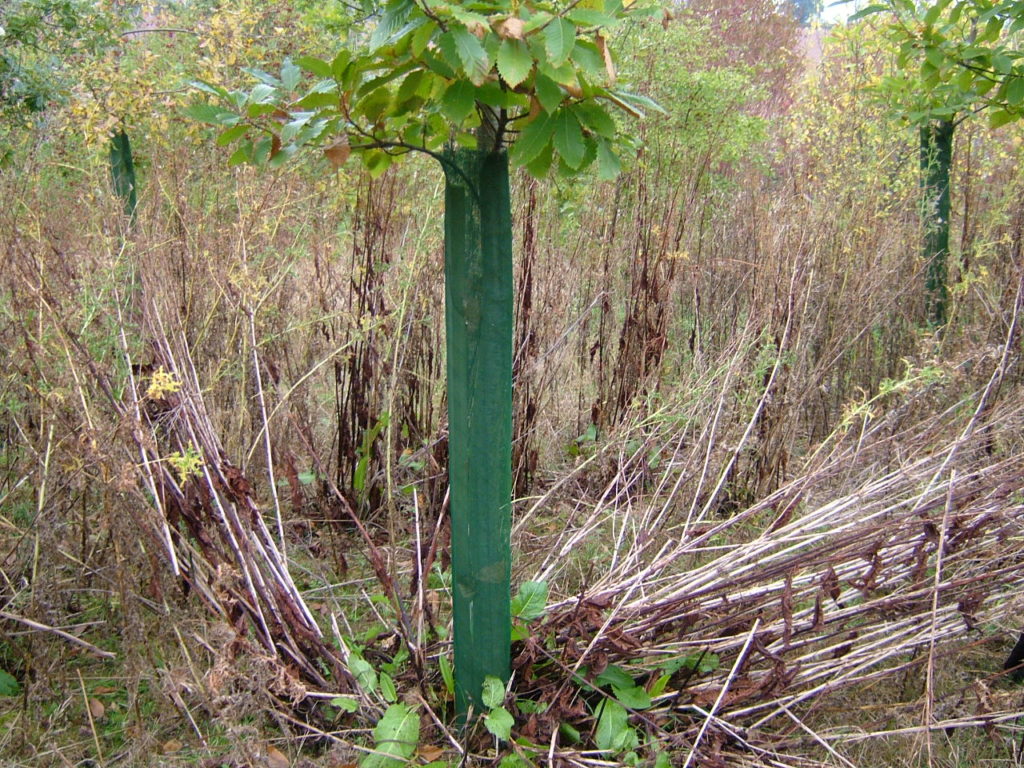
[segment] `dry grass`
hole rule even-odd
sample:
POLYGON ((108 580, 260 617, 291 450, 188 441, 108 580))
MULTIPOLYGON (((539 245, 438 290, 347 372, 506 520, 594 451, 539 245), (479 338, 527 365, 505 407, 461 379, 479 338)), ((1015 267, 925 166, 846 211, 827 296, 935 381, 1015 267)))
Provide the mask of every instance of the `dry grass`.
MULTIPOLYGON (((711 171, 713 160, 662 142, 617 184, 573 190, 522 182, 518 205, 516 576, 550 583, 549 615, 517 651, 517 692, 552 705, 546 716, 520 719, 553 765, 613 765, 612 758, 577 749, 558 734, 564 721, 587 733, 594 721, 569 673, 617 664, 652 683, 660 664, 696 654, 719 661, 703 674, 676 674, 633 723, 681 765, 974 765, 1019 760, 1021 697, 1000 675, 1003 656, 1020 628, 1024 453, 1020 357, 1022 212, 1017 172, 994 139, 957 184, 971 195, 953 322, 941 340, 919 330, 923 304, 911 173, 900 152, 842 154, 843 141, 871 129, 871 112, 842 111, 832 144, 786 132, 764 167, 711 171), (997 180, 1002 194, 980 194, 981 179, 997 180)), ((73 168, 38 149, 16 175, 2 171, 0 298, 0 666, 20 680, 22 695, 0 700, 0 752, 11 765, 274 764, 276 749, 294 764, 343 765, 357 758, 384 698, 353 685, 349 645, 359 644, 377 668, 410 650, 395 678, 402 695, 422 707, 424 743, 485 761, 488 744, 452 735, 437 664, 447 652, 444 400, 438 174, 423 164, 370 183, 353 172, 334 181, 223 170, 219 156, 154 154, 148 162, 138 223, 127 232, 100 165, 73 168), (323 703, 339 692, 361 697, 360 718, 342 718, 323 703), (149 389, 161 367, 181 385, 178 391, 149 389), (201 459, 183 476, 181 457, 201 459)))

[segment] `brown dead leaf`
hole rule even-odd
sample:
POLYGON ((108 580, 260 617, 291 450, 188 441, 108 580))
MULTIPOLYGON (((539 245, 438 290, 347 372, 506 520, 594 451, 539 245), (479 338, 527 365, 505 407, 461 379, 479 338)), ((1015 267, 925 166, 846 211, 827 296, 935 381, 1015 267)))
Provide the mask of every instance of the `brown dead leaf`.
POLYGON ((161 747, 161 754, 170 754, 182 750, 184 746, 182 742, 176 739, 172 739, 165 742, 161 747))
POLYGON ((90 698, 88 701, 89 713, 93 719, 98 719, 103 718, 106 712, 106 707, 102 702, 94 698, 90 698))
POLYGON ((100 686, 93 689, 93 693, 99 695, 103 695, 116 693, 120 690, 118 688, 111 686, 100 686))
POLYGON ((443 748, 433 745, 421 745, 417 750, 418 756, 428 763, 436 761, 440 759, 444 752, 443 748))
POLYGON ((525 22, 519 18, 513 17, 509 17, 496 25, 495 32, 500 38, 522 40, 524 39, 524 32, 525 22))
POLYGON ((324 150, 324 154, 331 164, 334 169, 337 169, 346 163, 351 153, 351 149, 348 140, 347 136, 342 136, 340 139, 324 150))
POLYGON ((599 33, 595 33, 595 42, 603 59, 610 86, 616 82, 616 71, 606 39, 599 33))
POLYGON ((270 768, 290 768, 291 763, 288 757, 280 750, 273 746, 268 746, 266 752, 267 763, 270 768))

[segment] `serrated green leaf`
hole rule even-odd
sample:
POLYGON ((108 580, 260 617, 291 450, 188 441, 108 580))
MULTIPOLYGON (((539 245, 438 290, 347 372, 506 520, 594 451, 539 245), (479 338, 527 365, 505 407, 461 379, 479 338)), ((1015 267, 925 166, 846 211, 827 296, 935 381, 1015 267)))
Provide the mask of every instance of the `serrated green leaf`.
POLYGON ((578 6, 565 15, 569 20, 580 27, 610 27, 615 25, 618 21, 614 17, 595 9, 587 8, 583 8, 578 6))
POLYGON ((333 77, 331 64, 321 59, 310 56, 302 56, 294 60, 296 64, 303 69, 319 77, 325 78, 329 78, 333 77))
POLYGON ((549 62, 553 67, 557 67, 567 61, 573 50, 576 40, 576 28, 571 22, 564 18, 556 18, 544 29, 545 46, 549 57, 549 62))
POLYGON ((549 22, 553 18, 552 14, 546 11, 538 11, 528 18, 525 22, 523 29, 523 34, 528 35, 535 30, 539 29, 549 22))
POLYGON ((511 612, 513 617, 525 621, 531 621, 541 618, 545 613, 549 590, 547 582, 541 581, 537 582, 527 581, 522 584, 511 602, 511 612))
POLYGON ((380 119, 391 103, 391 92, 385 87, 381 87, 359 101, 357 110, 357 113, 363 115, 369 122, 373 123, 380 119))
POLYGON ((444 115, 454 123, 458 124, 464 121, 473 111, 475 104, 475 97, 476 89, 473 84, 465 80, 457 80, 448 86, 441 100, 441 109, 444 115))
POLYGON ((281 74, 281 82, 284 88, 289 91, 295 91, 301 78, 301 69, 293 63, 290 58, 285 58, 282 65, 281 74))
POLYGON ((251 161, 256 165, 262 165, 266 163, 273 148, 273 140, 271 136, 264 136, 255 142, 252 153, 251 161))
POLYGON ((511 729, 515 722, 513 717, 508 711, 500 707, 491 710, 484 719, 485 726, 490 733, 503 741, 509 741, 511 737, 511 729))
POLYGON ((21 687, 17 679, 5 670, 0 669, 0 696, 7 697, 12 697, 20 695, 21 687))
POLYGON ((871 15, 889 10, 889 6, 882 4, 872 4, 850 15, 848 19, 848 24, 871 15))
POLYGON ((201 91, 221 98, 228 99, 228 92, 223 87, 208 83, 204 81, 196 80, 188 81, 188 85, 201 91))
POLYGON ((1020 76, 1013 76, 1007 84, 1006 95, 1008 104, 1012 106, 1017 106, 1024 102, 1024 77, 1020 76))
POLYGON ((524 81, 531 72, 533 65, 533 58, 526 44, 519 40, 511 39, 505 39, 501 43, 497 56, 497 65, 499 73, 509 87, 514 88, 524 81))
POLYGON ((939 69, 944 65, 946 58, 943 52, 939 47, 930 46, 925 49, 925 55, 927 62, 937 69, 939 69))
POLYGON ((552 118, 546 114, 539 114, 535 119, 524 127, 510 152, 510 159, 514 164, 524 166, 528 164, 538 156, 544 148, 550 145, 554 127, 552 118))
POLYGON ((339 81, 343 79, 346 70, 351 60, 351 53, 345 49, 341 49, 332 61, 331 66, 331 74, 335 79, 339 81))
POLYGON ((257 68, 251 68, 245 67, 242 71, 250 75, 265 84, 275 88, 280 87, 282 84, 279 78, 275 77, 264 71, 257 68))
POLYGON ((1017 115, 1006 110, 1000 110, 1002 109, 991 112, 989 118, 989 122, 990 128, 995 129, 1014 121, 1019 118, 1017 115))
POLYGON ((214 105, 206 104, 193 104, 184 108, 184 113, 189 117, 198 121, 210 124, 225 126, 235 126, 241 119, 239 115, 235 113, 214 105))
POLYGON ((289 144, 280 148, 277 152, 272 153, 268 161, 268 166, 272 168, 278 168, 282 166, 292 158, 298 150, 298 147, 293 144, 289 144))
MULTIPOLYGON (((547 143, 539 154, 525 166, 530 175, 539 180, 547 176, 553 163, 554 151, 550 143, 547 143)), ((526 639, 530 633, 523 628, 521 637, 516 638, 516 630, 522 626, 513 624, 513 639, 526 639)))
POLYGON ((544 111, 550 114, 554 113, 561 103, 563 99, 563 91, 559 85, 545 75, 538 73, 535 79, 535 92, 537 99, 544 111))
POLYGON ((582 131, 578 121, 571 111, 563 108, 557 111, 553 117, 553 145, 562 160, 572 169, 577 169, 583 161, 586 149, 583 139, 582 131))
POLYGON ((371 52, 393 41, 395 35, 407 23, 409 16, 416 4, 411 0, 392 0, 387 5, 379 23, 370 36, 369 47, 371 52))
POLYGON ((472 82, 476 85, 482 84, 490 72, 491 64, 487 54, 479 39, 464 27, 456 26, 447 33, 453 41, 456 53, 463 69, 472 82))
POLYGON ((417 28, 412 37, 410 43, 410 51, 412 55, 416 57, 420 56, 427 47, 433 35, 437 29, 437 23, 429 19, 426 23, 417 28))
POLYGON ((234 166, 252 161, 253 141, 249 140, 242 143, 232 154, 227 161, 229 166, 234 166))
POLYGON ((492 709, 501 706, 505 695, 505 687, 501 680, 494 676, 488 675, 485 678, 482 688, 482 693, 481 700, 485 706, 492 709))
POLYGON ((247 133, 251 126, 244 124, 239 124, 223 132, 217 137, 216 142, 217 146, 227 146, 247 133))
POLYGON ((607 72, 603 56, 595 44, 589 41, 577 41, 571 56, 571 61, 577 65, 585 74, 596 81, 603 82, 607 79, 607 72))
POLYGON ((590 101, 573 105, 571 109, 585 128, 600 136, 611 139, 615 136, 617 128, 615 121, 611 116, 599 103, 590 101))
POLYGON ((597 144, 598 174, 599 179, 606 181, 612 180, 618 176, 621 171, 621 162, 618 156, 605 140, 599 140, 597 144))

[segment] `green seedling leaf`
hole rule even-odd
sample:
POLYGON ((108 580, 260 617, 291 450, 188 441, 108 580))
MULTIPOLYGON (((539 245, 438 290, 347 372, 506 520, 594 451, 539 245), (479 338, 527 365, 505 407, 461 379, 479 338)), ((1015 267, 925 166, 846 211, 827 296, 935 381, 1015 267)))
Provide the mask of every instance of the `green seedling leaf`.
POLYGON ((531 621, 541 618, 545 613, 549 590, 547 583, 542 581, 538 582, 528 581, 522 584, 511 602, 511 612, 513 617, 525 621, 531 621))
POLYGON ((368 693, 374 692, 378 686, 378 680, 377 673, 369 663, 360 657, 352 656, 349 661, 349 670, 355 678, 357 683, 362 689, 368 693))
POLYGON ((627 687, 612 686, 613 695, 618 702, 628 709, 639 710, 649 709, 652 703, 650 695, 641 687, 634 685, 627 687))
POLYGON ((662 694, 665 690, 672 676, 668 674, 661 674, 655 681, 651 687, 649 693, 652 699, 662 694))
POLYGON ((447 656, 439 656, 438 663, 442 679, 449 694, 454 696, 455 688, 455 683, 452 665, 447 656))
POLYGON ((705 675, 718 669, 721 660, 717 654, 709 653, 698 653, 670 660, 662 664, 660 668, 670 675, 681 669, 685 669, 697 672, 698 674, 705 675))
POLYGON ((348 713, 353 713, 357 711, 359 707, 358 699, 353 697, 341 696, 331 698, 330 704, 348 713))
POLYGON ((499 768, 531 768, 532 764, 522 757, 515 754, 510 754, 503 757, 499 764, 499 768))
POLYGON ((505 686, 499 678, 488 675, 485 679, 482 689, 482 695, 481 699, 484 705, 493 709, 501 706, 505 695, 505 686))
POLYGON ((571 744, 578 744, 581 742, 582 738, 580 731, 570 724, 562 722, 559 726, 559 733, 571 744))
POLYGON ((595 743, 600 750, 617 753, 634 748, 638 741, 635 732, 628 724, 628 714, 624 708, 614 700, 605 699, 598 708, 598 724, 594 735, 595 743))
POLYGON ((511 737, 511 729, 514 724, 514 719, 508 711, 501 707, 491 709, 485 718, 484 723, 488 731, 502 741, 509 741, 511 737))
POLYGON ((545 702, 539 702, 529 699, 516 699, 516 705, 522 714, 541 714, 549 709, 549 704, 545 702))
POLYGON ((361 768, 395 768, 402 765, 412 757, 418 744, 420 726, 418 713, 403 703, 396 703, 390 705, 381 719, 373 730, 375 745, 374 753, 366 755, 360 763, 361 768))
POLYGON ((0 669, 0 696, 7 697, 12 697, 20 695, 21 691, 21 687, 17 679, 5 670, 0 669))
POLYGON ((633 687, 636 683, 633 677, 623 668, 616 665, 610 665, 594 679, 594 683, 598 686, 610 686, 624 688, 633 687))
POLYGON ((395 684, 391 676, 383 672, 379 676, 379 683, 382 696, 386 702, 393 703, 397 701, 397 692, 395 684))

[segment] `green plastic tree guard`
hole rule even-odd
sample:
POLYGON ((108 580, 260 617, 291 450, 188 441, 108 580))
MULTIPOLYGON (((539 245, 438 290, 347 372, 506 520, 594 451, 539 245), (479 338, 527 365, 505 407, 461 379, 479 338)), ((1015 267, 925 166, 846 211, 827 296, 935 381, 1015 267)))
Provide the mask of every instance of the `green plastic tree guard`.
POLYGON ((948 295, 947 281, 948 277, 950 197, 950 176, 954 123, 950 120, 934 121, 920 129, 920 152, 923 216, 923 254, 926 264, 926 315, 928 323, 934 328, 941 328, 946 324, 948 295))
POLYGON ((136 177, 130 142, 127 134, 122 128, 111 137, 109 157, 113 188, 116 195, 123 200, 125 212, 133 222, 137 205, 136 177))
POLYGON ((510 664, 511 479, 513 284, 511 217, 508 162, 505 151, 485 152, 452 148, 445 152, 445 265, 451 533, 454 616, 454 651, 457 712, 481 711, 481 690, 486 675, 508 681, 510 664))

